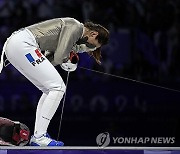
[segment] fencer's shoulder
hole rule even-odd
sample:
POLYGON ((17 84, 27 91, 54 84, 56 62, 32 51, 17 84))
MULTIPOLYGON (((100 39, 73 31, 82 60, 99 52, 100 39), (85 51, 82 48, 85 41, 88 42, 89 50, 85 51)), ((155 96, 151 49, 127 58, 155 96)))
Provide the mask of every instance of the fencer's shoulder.
POLYGON ((64 17, 66 18, 60 18, 62 21, 69 24, 82 26, 83 24, 76 19, 74 18, 68 17, 64 17))

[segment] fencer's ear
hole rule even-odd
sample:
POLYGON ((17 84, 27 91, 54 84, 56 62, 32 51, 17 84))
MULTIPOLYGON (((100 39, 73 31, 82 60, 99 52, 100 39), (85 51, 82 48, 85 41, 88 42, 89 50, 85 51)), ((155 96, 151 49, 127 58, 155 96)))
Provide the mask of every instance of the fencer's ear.
POLYGON ((99 34, 98 33, 97 31, 90 31, 90 35, 92 36, 96 36, 95 37, 99 34))

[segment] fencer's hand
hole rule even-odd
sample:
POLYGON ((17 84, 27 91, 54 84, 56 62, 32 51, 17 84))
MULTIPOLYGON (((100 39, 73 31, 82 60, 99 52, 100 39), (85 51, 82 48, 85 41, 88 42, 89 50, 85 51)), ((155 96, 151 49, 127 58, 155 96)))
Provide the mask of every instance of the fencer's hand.
POLYGON ((73 51, 71 51, 70 53, 69 60, 72 62, 70 63, 77 64, 79 61, 79 56, 73 51))
POLYGON ((70 54, 69 59, 65 62, 60 65, 62 69, 64 69, 66 71, 71 72, 76 70, 77 68, 78 63, 79 59, 78 55, 74 52, 72 51, 70 54))

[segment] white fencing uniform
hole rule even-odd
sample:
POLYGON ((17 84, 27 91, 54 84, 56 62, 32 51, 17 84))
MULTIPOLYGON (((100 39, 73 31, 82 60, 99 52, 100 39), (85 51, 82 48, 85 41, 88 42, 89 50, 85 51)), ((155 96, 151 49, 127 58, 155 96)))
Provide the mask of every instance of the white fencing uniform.
POLYGON ((51 119, 56 111, 66 89, 65 85, 61 77, 57 71, 54 66, 62 63, 64 58, 68 56, 72 49, 74 45, 82 36, 84 27, 83 24, 72 18, 59 18, 55 19, 49 20, 25 28, 15 32, 8 38, 5 44, 3 49, 3 53, 1 57, 1 68, 2 70, 3 56, 4 52, 7 58, 12 65, 28 79, 38 88, 43 92, 38 104, 36 114, 36 118, 34 134, 37 137, 47 132, 47 129, 51 119), (49 60, 40 52, 47 50, 51 54, 49 60))

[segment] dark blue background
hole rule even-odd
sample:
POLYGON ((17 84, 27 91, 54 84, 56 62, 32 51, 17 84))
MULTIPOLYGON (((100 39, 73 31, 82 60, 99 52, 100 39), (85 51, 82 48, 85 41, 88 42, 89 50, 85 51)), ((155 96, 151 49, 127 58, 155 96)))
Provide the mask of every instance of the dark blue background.
MULTIPOLYGON (((95 61, 86 54, 81 54, 79 66, 128 78, 161 86, 180 90, 179 57, 180 59, 179 48, 180 33, 179 26, 179 1, 169 0, 156 0, 146 1, 138 0, 134 1, 130 0, 114 0, 110 1, 78 0, 57 0, 47 1, 31 0, 27 1, 19 0, 15 1, 11 0, 6 1, 2 0, 0 3, 0 8, 1 12, 0 17, 0 45, 1 49, 7 37, 9 37, 13 31, 40 21, 57 17, 73 17, 82 22, 90 20, 101 24, 110 30, 110 43, 102 49, 103 60, 100 67, 95 61)), ((96 145, 96 137, 99 133, 108 132, 114 136, 150 136, 176 137, 175 144, 171 145, 159 145, 162 146, 180 146, 180 93, 173 91, 143 84, 112 76, 83 69, 79 67, 76 71, 70 74, 60 137, 65 143, 65 145, 96 145)), ((4 68, 0 78, 0 116, 24 122, 33 132, 36 106, 41 92, 11 66, 4 68)), ((59 108, 52 120, 48 130, 51 136, 57 138, 59 120, 61 111, 62 102, 59 108)), ((65 82, 67 73, 63 71, 59 66, 55 68, 59 71, 65 82)), ((158 145, 143 145, 145 146, 160 146, 158 145)))

